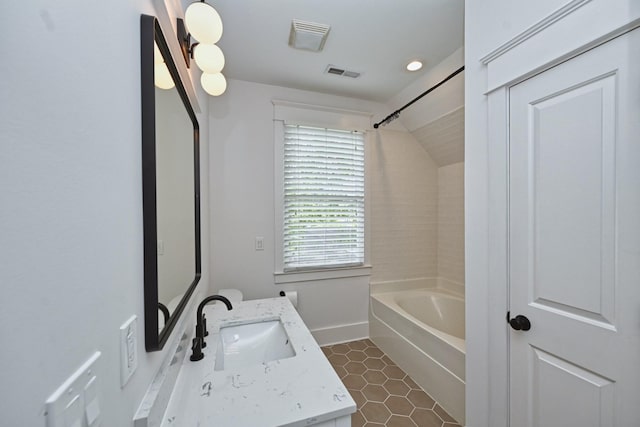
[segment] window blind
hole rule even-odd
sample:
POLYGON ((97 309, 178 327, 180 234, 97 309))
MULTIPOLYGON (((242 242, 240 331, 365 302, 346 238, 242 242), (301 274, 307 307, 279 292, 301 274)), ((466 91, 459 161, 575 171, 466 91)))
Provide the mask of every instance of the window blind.
POLYGON ((355 132, 285 124, 284 140, 284 208, 283 241, 284 271, 364 265, 364 134, 355 132))

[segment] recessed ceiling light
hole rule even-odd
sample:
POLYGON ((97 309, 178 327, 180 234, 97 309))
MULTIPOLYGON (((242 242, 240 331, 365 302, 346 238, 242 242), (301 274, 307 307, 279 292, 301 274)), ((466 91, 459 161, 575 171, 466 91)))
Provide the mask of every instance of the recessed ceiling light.
POLYGON ((421 61, 411 61, 406 67, 407 70, 410 71, 416 71, 421 69, 423 65, 421 61))

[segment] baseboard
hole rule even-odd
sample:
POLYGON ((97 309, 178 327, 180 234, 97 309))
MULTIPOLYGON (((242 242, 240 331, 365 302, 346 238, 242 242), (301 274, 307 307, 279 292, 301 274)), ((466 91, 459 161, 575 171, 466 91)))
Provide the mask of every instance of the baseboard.
POLYGON ((369 323, 367 322, 358 323, 348 324, 331 327, 312 330, 311 332, 317 343, 321 346, 331 345, 339 343, 369 338, 369 323))

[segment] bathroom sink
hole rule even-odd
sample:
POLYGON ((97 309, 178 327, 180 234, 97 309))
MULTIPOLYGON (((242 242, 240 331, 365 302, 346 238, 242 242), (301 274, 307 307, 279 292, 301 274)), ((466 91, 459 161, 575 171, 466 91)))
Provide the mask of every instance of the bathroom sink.
POLYGON ((291 344, 288 336, 280 320, 269 320, 224 327, 220 328, 216 359, 214 370, 218 371, 241 368, 266 362, 288 358, 295 356, 295 352, 291 344))

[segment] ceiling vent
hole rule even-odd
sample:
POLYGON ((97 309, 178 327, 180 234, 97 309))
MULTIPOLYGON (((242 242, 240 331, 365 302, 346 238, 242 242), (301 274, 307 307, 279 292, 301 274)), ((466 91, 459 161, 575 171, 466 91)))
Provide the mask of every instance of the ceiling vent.
POLYGON ((298 49, 313 51, 318 52, 322 50, 324 46, 330 29, 329 25, 303 21, 294 19, 292 21, 289 39, 289 46, 298 49))
POLYGON ((361 74, 361 73, 353 71, 346 70, 336 67, 332 65, 330 65, 326 68, 325 72, 329 74, 339 75, 340 76, 354 78, 358 78, 361 74))

